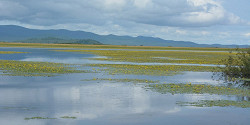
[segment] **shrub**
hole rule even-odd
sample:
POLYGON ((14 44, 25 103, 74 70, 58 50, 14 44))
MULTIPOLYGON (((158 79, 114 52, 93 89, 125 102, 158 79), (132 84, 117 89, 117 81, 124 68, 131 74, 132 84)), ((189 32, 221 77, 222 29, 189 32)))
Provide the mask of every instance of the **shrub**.
MULTIPOLYGON (((237 54, 230 54, 230 56, 226 59, 222 60, 222 64, 226 65, 224 66, 226 67, 221 68, 222 71, 221 76, 222 77, 226 80, 229 81, 239 83, 239 81, 244 81, 243 85, 245 85, 250 86, 250 48, 246 49, 236 49, 237 54)), ((230 53, 232 53, 231 51, 230 53)))

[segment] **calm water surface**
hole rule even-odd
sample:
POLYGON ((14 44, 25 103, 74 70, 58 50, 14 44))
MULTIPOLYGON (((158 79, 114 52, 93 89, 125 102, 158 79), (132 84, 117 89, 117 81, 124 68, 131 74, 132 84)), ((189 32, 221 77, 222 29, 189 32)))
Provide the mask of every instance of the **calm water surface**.
MULTIPOLYGON (((81 125, 85 124, 102 125, 132 124, 155 125, 177 124, 186 125, 209 125, 213 124, 228 125, 248 125, 250 122, 250 108, 222 107, 208 107, 204 108, 192 107, 183 107, 176 105, 176 101, 219 100, 217 99, 240 100, 242 97, 230 96, 225 96, 201 94, 178 94, 174 95, 168 94, 162 94, 145 89, 146 84, 140 83, 136 84, 132 83, 128 83, 103 81, 80 81, 84 79, 101 78, 131 78, 157 80, 161 82, 174 83, 183 83, 190 82, 198 84, 212 84, 217 85, 222 83, 211 79, 212 73, 208 72, 186 72, 173 76, 154 76, 132 75, 110 75, 102 73, 91 73, 69 74, 53 77, 33 77, 11 76, 0 76, 0 125, 7 125, 81 125), (58 119, 45 119, 39 120, 35 119, 27 120, 23 118, 38 117, 36 116, 54 118, 58 119), (62 119, 61 116, 73 116, 77 119, 62 119)), ((42 61, 57 62, 74 64, 97 63, 96 61, 81 58, 96 58, 96 55, 49 51, 50 49, 9 48, 8 48, 0 48, 0 51, 14 51, 31 52, 26 54, 0 54, 0 60, 42 61)))

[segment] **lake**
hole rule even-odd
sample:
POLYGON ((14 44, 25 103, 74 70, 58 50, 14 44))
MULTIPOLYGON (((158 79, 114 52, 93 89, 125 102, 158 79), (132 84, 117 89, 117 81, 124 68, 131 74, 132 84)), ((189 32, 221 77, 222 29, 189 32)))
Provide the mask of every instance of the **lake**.
MULTIPOLYGON (((219 85, 226 86, 225 82, 212 79, 213 72, 186 71, 170 76, 162 76, 131 74, 111 74, 101 71, 99 72, 74 73, 66 74, 61 74, 53 77, 35 76, 20 76, 0 75, 0 123, 4 125, 18 125, 22 124, 27 125, 59 125, 64 124, 75 125, 90 124, 94 125, 105 124, 113 125, 122 124, 126 125, 128 124, 159 125, 174 124, 197 125, 208 125, 215 124, 226 125, 230 124, 235 125, 246 125, 250 123, 250 108, 246 108, 231 106, 222 107, 222 106, 201 107, 197 106, 182 106, 176 102, 196 102, 199 100, 218 100, 249 101, 249 97, 236 95, 205 94, 193 93, 163 93, 147 88, 150 83, 136 82, 127 82, 111 79, 145 79, 155 81, 162 84, 175 83, 186 83, 212 85, 219 85)), ((52 51, 55 49, 37 48, 7 48, 1 47, 0 51, 8 51, 27 52, 29 53, 7 54, 0 54, 0 60, 34 61, 35 62, 49 62, 71 64, 75 64, 80 69, 92 70, 94 67, 86 66, 81 66, 87 64, 134 64, 134 62, 124 62, 97 60, 92 60, 101 56, 88 53, 79 53, 52 51)), ((145 65, 158 65, 160 64, 151 62, 145 65)), ((0 74, 5 74, 2 70, 0 74)))

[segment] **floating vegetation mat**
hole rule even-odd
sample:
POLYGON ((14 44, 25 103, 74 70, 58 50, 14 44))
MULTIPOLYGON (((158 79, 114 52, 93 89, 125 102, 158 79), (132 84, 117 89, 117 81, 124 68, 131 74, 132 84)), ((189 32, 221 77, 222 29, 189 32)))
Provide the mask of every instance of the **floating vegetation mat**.
POLYGON ((159 81, 158 80, 156 81, 144 79, 126 79, 128 78, 124 79, 118 79, 104 78, 95 78, 91 79, 85 79, 81 81, 103 81, 118 82, 124 82, 139 83, 158 83, 159 81))
POLYGON ((228 58, 226 57, 230 55, 234 55, 237 53, 221 52, 207 52, 187 51, 155 51, 131 50, 133 51, 125 50, 56 50, 54 51, 73 52, 90 53, 101 56, 107 57, 109 58, 92 58, 90 59, 97 60, 113 61, 126 62, 137 62, 142 63, 146 62, 169 63, 178 63, 197 64, 220 64, 221 59, 223 59, 228 58))
POLYGON ((203 107, 211 107, 215 106, 222 107, 226 107, 231 106, 245 108, 250 108, 250 102, 248 101, 239 101, 223 100, 201 100, 197 102, 178 102, 175 104, 182 106, 188 106, 203 107))
POLYGON ((97 67, 102 67, 102 69, 98 69, 98 71, 101 70, 109 73, 110 74, 127 74, 140 75, 144 75, 163 76, 169 76, 179 74, 183 71, 193 71, 206 72, 215 71, 219 71, 218 68, 214 67, 204 66, 195 66, 177 65, 137 65, 119 64, 91 64, 88 66, 97 67))
POLYGON ((146 88, 151 90, 154 91, 164 94, 168 93, 175 94, 208 94, 225 95, 232 95, 245 96, 250 97, 250 89, 246 88, 237 88, 221 86, 217 86, 201 84, 193 84, 189 83, 187 84, 151 84, 146 86, 146 88))
POLYGON ((74 67, 71 66, 73 65, 57 63, 41 62, 16 61, 6 60, 0 60, 0 70, 2 70, 3 74, 0 75, 22 76, 52 76, 60 74, 73 73, 81 73, 86 72, 88 71, 78 70, 74 67))
POLYGON ((26 52, 21 52, 9 51, 0 51, 0 54, 11 54, 24 53, 28 53, 26 52))
POLYGON ((189 50, 206 51, 228 51, 233 50, 235 49, 227 48, 208 48, 190 47, 166 47, 148 46, 130 46, 112 45, 93 45, 75 44, 51 44, 33 43, 16 43, 4 42, 0 42, 0 47, 21 47, 44 48, 78 48, 95 49, 134 49, 157 50, 189 50))

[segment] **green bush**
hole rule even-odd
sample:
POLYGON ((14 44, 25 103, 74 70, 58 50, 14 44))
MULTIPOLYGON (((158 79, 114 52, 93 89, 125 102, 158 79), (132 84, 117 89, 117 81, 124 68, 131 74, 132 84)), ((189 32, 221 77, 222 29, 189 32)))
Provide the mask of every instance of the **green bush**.
POLYGON ((232 54, 226 59, 222 60, 222 64, 226 65, 224 66, 226 67, 221 68, 222 72, 221 76, 225 78, 225 80, 226 80, 238 83, 240 81, 244 81, 244 85, 250 86, 250 48, 246 49, 244 49, 242 50, 236 49, 237 54, 232 54))

